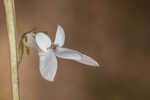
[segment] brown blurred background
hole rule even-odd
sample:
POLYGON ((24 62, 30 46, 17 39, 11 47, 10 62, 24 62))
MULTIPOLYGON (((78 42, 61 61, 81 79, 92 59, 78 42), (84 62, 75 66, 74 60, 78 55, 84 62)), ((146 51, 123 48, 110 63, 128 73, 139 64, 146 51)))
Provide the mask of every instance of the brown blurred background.
MULTIPOLYGON (((50 36, 54 39, 57 24, 61 24, 66 32, 66 42, 65 47, 66 47, 78 50, 92 57, 104 65, 100 68, 94 68, 71 61, 66 60, 58 59, 59 63, 59 68, 55 79, 56 81, 52 83, 45 80, 40 76, 38 62, 38 57, 36 53, 32 50, 30 55, 28 57, 25 53, 22 64, 20 67, 21 75, 21 100, 150 100, 150 38, 150 4, 149 0, 101 0, 15 0, 16 7, 17 25, 17 35, 19 39, 23 33, 28 31, 35 27, 40 31, 48 31, 50 36)), ((0 0, 0 100, 11 100, 10 70, 9 58, 8 41, 5 21, 4 10, 2 0, 0 0)))

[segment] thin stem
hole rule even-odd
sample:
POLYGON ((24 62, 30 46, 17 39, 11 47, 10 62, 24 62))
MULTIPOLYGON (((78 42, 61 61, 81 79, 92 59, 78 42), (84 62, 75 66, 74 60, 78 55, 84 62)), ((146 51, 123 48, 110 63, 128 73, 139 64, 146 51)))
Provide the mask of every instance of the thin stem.
POLYGON ((9 43, 10 51, 10 55, 11 71, 11 76, 12 90, 13 100, 18 100, 20 99, 19 94, 19 76, 18 71, 17 56, 16 41, 16 22, 15 13, 15 9, 14 0, 3 0, 4 2, 5 11, 6 15, 7 27, 8 33, 9 43))

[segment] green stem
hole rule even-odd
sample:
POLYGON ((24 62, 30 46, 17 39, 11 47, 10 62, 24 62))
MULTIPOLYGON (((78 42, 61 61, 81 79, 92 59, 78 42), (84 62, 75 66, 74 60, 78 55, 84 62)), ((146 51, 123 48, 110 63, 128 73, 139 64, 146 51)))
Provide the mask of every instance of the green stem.
POLYGON ((4 2, 5 11, 7 24, 8 36, 9 40, 10 56, 11 72, 11 76, 12 92, 13 100, 20 100, 19 93, 19 76, 18 71, 17 56, 16 41, 16 22, 15 13, 15 9, 14 0, 3 0, 4 2))

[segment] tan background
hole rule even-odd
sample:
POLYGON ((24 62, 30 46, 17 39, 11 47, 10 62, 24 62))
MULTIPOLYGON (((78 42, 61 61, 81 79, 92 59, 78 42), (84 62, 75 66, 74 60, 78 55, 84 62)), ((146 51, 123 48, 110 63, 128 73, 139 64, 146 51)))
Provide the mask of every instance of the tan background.
MULTIPOLYGON (((50 36, 54 39, 57 24, 61 24, 63 26, 66 33, 66 42, 65 47, 73 48, 82 52, 92 57, 98 61, 98 62, 103 64, 103 67, 99 68, 94 68, 71 61, 66 60, 58 59, 59 63, 59 68, 56 76, 56 80, 53 84, 45 80, 40 76, 38 64, 38 57, 36 53, 32 50, 30 56, 25 55, 20 69, 21 73, 21 100, 150 100, 150 39, 150 28, 150 4, 147 0, 140 1, 142 0, 15 0, 16 7, 17 21, 17 26, 18 38, 25 32, 30 30, 34 27, 36 27, 41 31, 48 31, 50 36)), ((4 13, 4 9, 2 4, 2 0, 0 0, 0 100, 11 100, 10 70, 8 47, 8 41, 5 22, 4 13)))

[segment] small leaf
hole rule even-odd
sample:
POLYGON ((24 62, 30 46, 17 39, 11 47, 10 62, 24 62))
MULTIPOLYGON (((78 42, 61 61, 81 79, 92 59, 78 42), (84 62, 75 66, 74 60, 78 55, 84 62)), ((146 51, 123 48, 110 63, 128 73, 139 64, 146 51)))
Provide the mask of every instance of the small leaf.
POLYGON ((22 57, 24 53, 24 47, 23 40, 20 40, 18 48, 18 64, 20 64, 22 60, 22 57))
POLYGON ((30 53, 30 48, 26 46, 25 46, 27 54, 28 56, 30 53))

